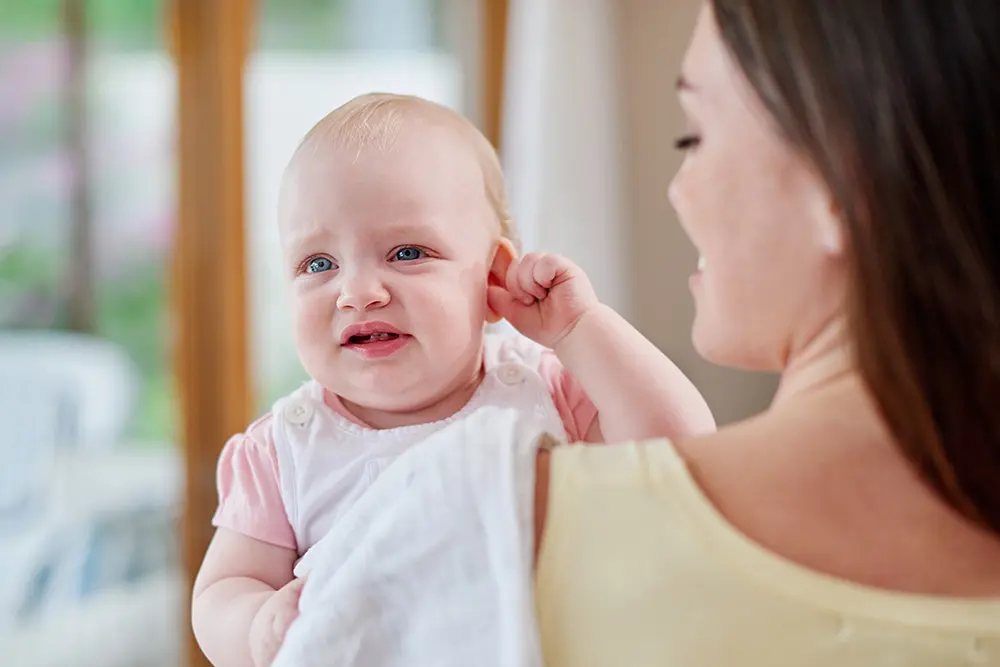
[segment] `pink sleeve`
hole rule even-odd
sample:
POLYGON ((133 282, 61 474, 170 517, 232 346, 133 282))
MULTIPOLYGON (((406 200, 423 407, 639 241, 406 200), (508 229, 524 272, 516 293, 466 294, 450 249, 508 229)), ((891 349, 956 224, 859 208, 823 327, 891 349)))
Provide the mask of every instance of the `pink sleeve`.
POLYGON ((561 364, 554 352, 545 351, 539 366, 539 372, 547 384, 553 400, 562 420, 570 442, 582 442, 597 419, 597 409, 584 392, 576 379, 561 364))
POLYGON ((281 494, 276 451, 271 434, 271 414, 254 422, 245 433, 233 436, 226 444, 220 457, 217 472, 219 504, 212 522, 215 527, 227 529, 273 545, 295 550, 297 546, 293 530, 288 520, 281 494))

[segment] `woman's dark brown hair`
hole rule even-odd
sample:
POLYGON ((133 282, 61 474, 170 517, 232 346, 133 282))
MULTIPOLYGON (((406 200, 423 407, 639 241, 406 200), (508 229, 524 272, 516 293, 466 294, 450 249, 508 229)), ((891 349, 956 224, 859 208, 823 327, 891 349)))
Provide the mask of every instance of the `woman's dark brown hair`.
POLYGON ((1000 533, 1000 0, 713 0, 715 19, 728 51, 763 102, 781 135, 807 158, 828 185, 842 213, 851 247, 852 277, 850 320, 859 367, 900 447, 928 481, 958 510, 1000 533))

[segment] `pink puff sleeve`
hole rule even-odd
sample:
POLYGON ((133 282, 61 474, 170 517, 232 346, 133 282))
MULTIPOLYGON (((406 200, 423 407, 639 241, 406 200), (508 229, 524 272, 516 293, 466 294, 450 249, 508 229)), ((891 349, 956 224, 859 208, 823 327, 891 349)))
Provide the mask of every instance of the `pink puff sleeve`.
POLYGON ((219 504, 212 522, 215 527, 224 528, 273 545, 294 550, 297 548, 294 532, 288 520, 281 494, 277 458, 271 433, 272 416, 268 414, 255 422, 244 433, 233 436, 226 444, 220 457, 217 472, 219 504))
POLYGON ((585 440, 598 415, 597 409, 585 393, 576 378, 565 369, 553 351, 545 351, 539 364, 539 373, 546 382, 553 400, 562 420, 570 442, 579 442, 585 440))

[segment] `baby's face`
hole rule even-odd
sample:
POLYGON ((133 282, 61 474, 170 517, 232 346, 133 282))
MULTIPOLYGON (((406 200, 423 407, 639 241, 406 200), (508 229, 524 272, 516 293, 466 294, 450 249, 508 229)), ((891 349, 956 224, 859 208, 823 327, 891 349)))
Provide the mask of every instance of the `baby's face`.
POLYGON ((389 151, 365 150, 359 153, 320 148, 314 155, 301 156, 284 183, 280 216, 283 252, 292 287, 295 336, 300 358, 308 374, 342 398, 367 408, 397 412, 421 409, 437 402, 467 383, 479 370, 483 329, 487 314, 486 293, 491 258, 498 242, 497 224, 484 192, 482 173, 473 156, 449 130, 433 127, 422 127, 418 130, 405 130, 389 151))

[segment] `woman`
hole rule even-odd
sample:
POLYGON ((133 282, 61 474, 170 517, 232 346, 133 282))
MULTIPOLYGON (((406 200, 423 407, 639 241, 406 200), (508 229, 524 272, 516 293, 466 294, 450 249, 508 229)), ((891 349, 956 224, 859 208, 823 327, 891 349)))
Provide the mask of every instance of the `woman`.
POLYGON ((714 0, 701 14, 677 87, 690 127, 676 144, 688 154, 668 193, 702 259, 691 283, 697 312, 692 335, 700 353, 712 361, 741 368, 782 370, 782 380, 771 409, 755 418, 696 440, 601 447, 562 447, 540 458, 537 503, 541 541, 536 587, 543 644, 549 666, 600 665, 718 667, 729 665, 1000 665, 1000 267, 1000 4, 994 0, 900 0, 889 2, 810 0, 714 0))

